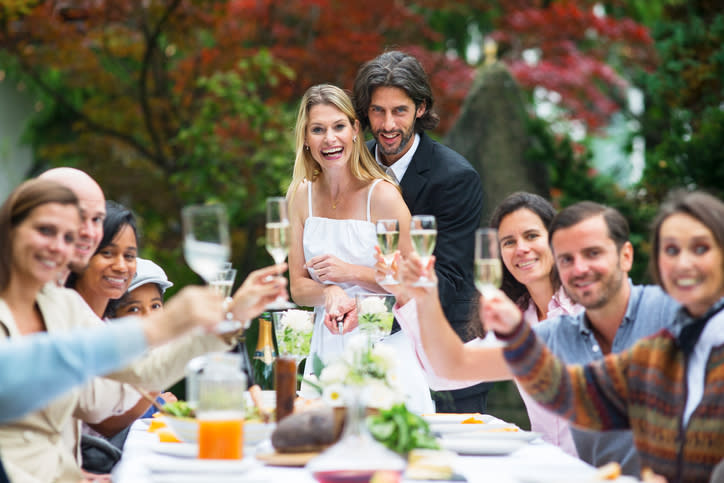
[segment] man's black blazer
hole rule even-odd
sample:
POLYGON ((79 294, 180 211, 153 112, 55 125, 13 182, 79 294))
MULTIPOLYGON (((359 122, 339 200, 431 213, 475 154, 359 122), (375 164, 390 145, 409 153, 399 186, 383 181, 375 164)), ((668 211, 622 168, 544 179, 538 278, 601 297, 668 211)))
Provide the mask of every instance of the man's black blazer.
MULTIPOLYGON (((433 140, 424 133, 420 133, 420 142, 411 162, 400 183, 403 197, 411 214, 428 214, 436 216, 438 233, 435 250, 438 287, 442 308, 453 329, 465 341, 471 338, 467 326, 472 314, 472 301, 477 294, 473 279, 474 249, 474 233, 479 226, 482 207, 482 186, 478 173, 462 155, 433 140)), ((374 156, 376 142, 372 140, 367 145, 374 156)))

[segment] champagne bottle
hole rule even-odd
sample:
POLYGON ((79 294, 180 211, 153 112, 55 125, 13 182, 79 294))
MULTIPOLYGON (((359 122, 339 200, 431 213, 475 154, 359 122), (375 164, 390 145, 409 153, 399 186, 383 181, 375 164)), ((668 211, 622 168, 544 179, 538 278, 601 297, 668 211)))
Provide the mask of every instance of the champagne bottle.
POLYGON ((271 390, 274 386, 274 376, 273 372, 274 362, 277 355, 274 344, 272 330, 271 313, 265 312, 258 317, 258 332, 257 343, 252 362, 255 382, 264 390, 271 390))

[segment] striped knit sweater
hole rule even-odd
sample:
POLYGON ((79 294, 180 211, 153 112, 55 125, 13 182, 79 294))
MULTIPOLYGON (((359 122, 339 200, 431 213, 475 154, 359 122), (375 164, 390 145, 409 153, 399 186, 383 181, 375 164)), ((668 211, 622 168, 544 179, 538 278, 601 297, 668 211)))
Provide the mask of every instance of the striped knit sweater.
POLYGON ((527 324, 523 323, 507 339, 505 357, 523 388, 540 403, 569 420, 576 426, 595 430, 631 429, 640 455, 642 468, 648 467, 667 478, 669 483, 686 482, 708 482, 714 466, 724 458, 724 346, 714 347, 707 363, 704 396, 686 426, 682 428, 686 399, 685 362, 674 335, 666 329, 638 342, 630 349, 584 366, 576 365, 566 366, 549 351, 527 324))

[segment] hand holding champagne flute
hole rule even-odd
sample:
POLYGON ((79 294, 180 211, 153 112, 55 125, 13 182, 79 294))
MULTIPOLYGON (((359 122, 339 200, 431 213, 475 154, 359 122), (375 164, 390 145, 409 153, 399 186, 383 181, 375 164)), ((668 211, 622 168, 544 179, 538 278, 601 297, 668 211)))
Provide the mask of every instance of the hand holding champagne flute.
MULTIPOLYGON (((283 197, 271 197, 266 199, 266 241, 265 245, 268 252, 272 257, 277 265, 283 264, 288 255, 291 229, 288 214, 287 200, 283 197)), ((266 308, 270 310, 280 310, 292 308, 296 306, 281 298, 279 298, 266 308)))
MULTIPOLYGON (((483 297, 490 295, 501 286, 502 280, 502 269, 501 260, 499 256, 499 244, 497 230, 492 228, 481 228, 476 231, 475 237, 475 283, 476 287, 483 297)), ((487 344, 500 344, 492 331, 488 331, 484 339, 487 344)))
MULTIPOLYGON (((432 215, 414 215, 411 219, 411 224, 410 235, 414 249, 421 259, 423 267, 427 267, 429 260, 433 253, 435 247, 437 234, 436 223, 436 218, 432 215)), ((422 274, 419 279, 412 284, 414 286, 434 286, 436 282, 424 274, 422 274)))
MULTIPOLYGON (((182 220, 184 236, 184 256, 191 269, 205 280, 207 284, 212 283, 219 272, 227 264, 230 257, 230 239, 227 214, 223 205, 217 204, 209 205, 190 205, 182 208, 182 220)), ((241 326, 240 322, 232 320, 228 318, 217 325, 217 332, 222 333, 238 330, 241 326)))

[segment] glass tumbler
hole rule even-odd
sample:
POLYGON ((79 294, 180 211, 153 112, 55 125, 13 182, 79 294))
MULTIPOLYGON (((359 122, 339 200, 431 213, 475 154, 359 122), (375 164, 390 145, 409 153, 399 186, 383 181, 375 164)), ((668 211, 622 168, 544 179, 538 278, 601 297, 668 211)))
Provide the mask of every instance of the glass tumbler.
POLYGON ((243 441, 244 395, 247 385, 246 375, 241 371, 241 360, 238 353, 214 353, 206 356, 206 362, 203 372, 199 377, 199 396, 196 416, 198 423, 198 455, 200 459, 243 459, 243 441))

